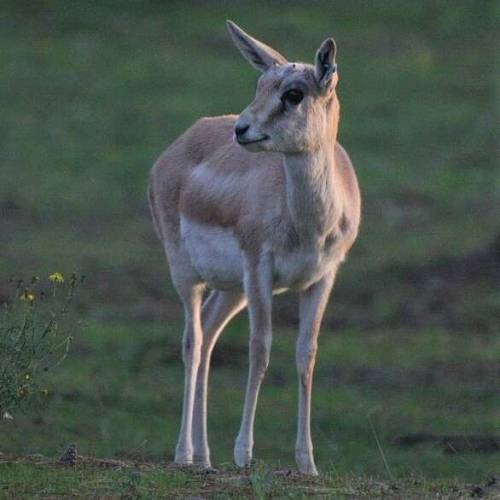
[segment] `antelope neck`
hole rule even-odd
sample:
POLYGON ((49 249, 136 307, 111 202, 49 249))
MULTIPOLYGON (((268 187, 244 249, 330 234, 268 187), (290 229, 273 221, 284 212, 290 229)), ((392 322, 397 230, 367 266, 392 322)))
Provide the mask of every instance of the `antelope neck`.
POLYGON ((342 213, 342 206, 336 176, 334 149, 335 140, 331 142, 332 146, 319 147, 318 151, 295 154, 289 154, 285 155, 287 205, 289 210, 292 222, 302 244, 314 244, 318 241, 322 241, 334 228, 342 213))

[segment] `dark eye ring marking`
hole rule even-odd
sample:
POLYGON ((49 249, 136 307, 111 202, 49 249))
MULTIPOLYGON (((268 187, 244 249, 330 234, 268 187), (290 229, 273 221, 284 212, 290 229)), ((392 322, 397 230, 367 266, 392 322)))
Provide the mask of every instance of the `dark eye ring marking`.
POLYGON ((303 99, 304 98, 304 94, 301 90, 295 89, 291 89, 287 91, 282 95, 281 99, 283 103, 288 103, 294 106, 298 105, 303 99))

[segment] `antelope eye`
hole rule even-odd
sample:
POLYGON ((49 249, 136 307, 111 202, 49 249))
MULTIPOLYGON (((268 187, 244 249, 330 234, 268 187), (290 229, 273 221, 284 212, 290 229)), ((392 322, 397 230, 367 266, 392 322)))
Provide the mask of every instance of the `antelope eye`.
POLYGON ((287 102, 293 105, 297 105, 302 101, 304 97, 304 93, 303 92, 299 90, 291 89, 284 93, 281 99, 283 102, 287 102))

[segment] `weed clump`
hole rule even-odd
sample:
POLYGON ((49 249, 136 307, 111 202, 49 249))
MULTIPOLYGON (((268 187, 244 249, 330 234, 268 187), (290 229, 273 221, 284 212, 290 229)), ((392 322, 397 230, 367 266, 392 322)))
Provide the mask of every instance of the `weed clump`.
POLYGON ((36 275, 27 282, 21 279, 10 278, 9 283, 9 295, 1 305, 2 309, 0 319, 0 419, 12 419, 12 410, 22 408, 27 404, 42 403, 49 395, 48 389, 43 386, 44 374, 57 366, 66 358, 74 331, 79 326, 79 322, 71 312, 76 291, 84 281, 84 276, 73 274, 66 281, 62 273, 56 272, 43 281, 36 275))

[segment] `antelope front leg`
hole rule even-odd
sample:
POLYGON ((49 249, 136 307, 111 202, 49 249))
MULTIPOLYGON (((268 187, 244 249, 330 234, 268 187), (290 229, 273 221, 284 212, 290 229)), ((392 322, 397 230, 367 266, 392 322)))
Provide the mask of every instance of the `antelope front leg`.
POLYGON ((295 452, 296 463, 300 472, 305 474, 318 475, 314 460, 310 427, 312 380, 317 348, 317 340, 321 322, 334 279, 334 273, 332 273, 300 294, 300 322, 299 333, 296 346, 296 360, 299 380, 298 419, 297 436, 295 452))
POLYGON ((178 464, 191 464, 193 459, 192 428, 193 411, 196 379, 200 360, 200 353, 202 340, 201 317, 201 305, 203 290, 200 286, 195 286, 180 294, 184 304, 185 314, 185 328, 183 338, 183 360, 185 368, 185 378, 182 419, 181 422, 181 428, 175 453, 175 462, 178 464))
POLYGON ((272 275, 271 256, 267 254, 261 254, 257 262, 245 256, 245 275, 244 279, 245 291, 247 299, 250 324, 249 359, 249 372, 242 420, 240 430, 235 443, 234 454, 235 463, 241 467, 251 464, 253 445, 253 434, 256 406, 261 383, 268 365, 272 338, 271 319, 272 287, 272 275))

